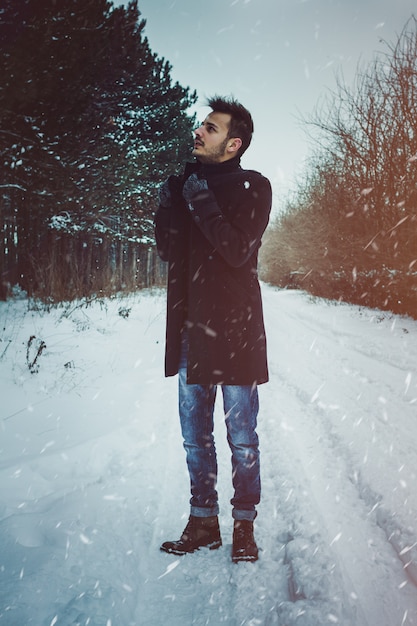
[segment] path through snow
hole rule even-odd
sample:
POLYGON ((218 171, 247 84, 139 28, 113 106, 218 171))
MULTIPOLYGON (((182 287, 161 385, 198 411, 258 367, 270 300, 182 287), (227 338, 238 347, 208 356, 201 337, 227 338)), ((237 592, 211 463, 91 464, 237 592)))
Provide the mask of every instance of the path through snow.
POLYGON ((263 286, 271 381, 260 388, 261 408, 259 427, 261 446, 263 497, 256 523, 256 535, 262 552, 258 563, 233 565, 230 560, 232 521, 230 515, 230 459, 219 402, 216 425, 223 548, 178 558, 158 551, 161 541, 179 536, 188 516, 188 482, 177 416, 176 379, 163 378, 164 293, 155 293, 97 302, 90 306, 28 311, 27 301, 0 303, 0 391, 1 395, 0 490, 0 626, 161 626, 325 626, 388 626, 417 625, 417 371, 417 322, 389 314, 313 300, 301 292, 280 291, 263 286))

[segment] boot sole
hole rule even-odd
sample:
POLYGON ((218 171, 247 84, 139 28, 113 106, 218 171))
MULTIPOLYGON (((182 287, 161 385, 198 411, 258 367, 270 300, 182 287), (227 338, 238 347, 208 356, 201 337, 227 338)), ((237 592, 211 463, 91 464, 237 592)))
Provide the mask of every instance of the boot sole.
POLYGON ((246 555, 232 555, 232 560, 234 563, 243 562, 255 562, 259 559, 259 555, 252 555, 254 556, 246 555))
POLYGON ((183 550, 160 546, 160 550, 172 555, 183 556, 187 554, 191 554, 203 548, 207 548, 210 550, 216 550, 222 546, 222 540, 205 545, 196 547, 195 549, 186 551, 187 550, 183 550))

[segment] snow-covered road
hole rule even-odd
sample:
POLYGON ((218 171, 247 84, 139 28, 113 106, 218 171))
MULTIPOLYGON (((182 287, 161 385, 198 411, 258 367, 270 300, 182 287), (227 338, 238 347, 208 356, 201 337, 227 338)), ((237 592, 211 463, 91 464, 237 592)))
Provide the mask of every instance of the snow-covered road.
POLYGON ((259 420, 263 492, 255 533, 262 553, 257 564, 231 564, 231 469, 220 402, 216 421, 223 548, 178 558, 158 551, 161 541, 179 537, 188 516, 188 481, 177 416, 176 379, 163 378, 164 293, 154 293, 98 302, 86 308, 72 306, 50 312, 28 310, 27 301, 0 303, 0 384, 2 429, 0 447, 0 625, 11 626, 164 626, 279 626, 388 626, 417 625, 417 321, 374 311, 312 300, 305 293, 276 290, 263 286, 271 381, 260 388, 261 410, 259 420))

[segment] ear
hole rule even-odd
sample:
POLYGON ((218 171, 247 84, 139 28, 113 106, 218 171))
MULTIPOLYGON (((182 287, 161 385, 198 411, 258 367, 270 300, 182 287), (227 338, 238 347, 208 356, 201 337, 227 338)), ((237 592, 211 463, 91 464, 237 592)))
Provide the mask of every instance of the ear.
POLYGON ((228 143, 227 150, 229 153, 233 153, 237 152, 240 148, 242 144, 242 140, 239 138, 231 138, 228 143))

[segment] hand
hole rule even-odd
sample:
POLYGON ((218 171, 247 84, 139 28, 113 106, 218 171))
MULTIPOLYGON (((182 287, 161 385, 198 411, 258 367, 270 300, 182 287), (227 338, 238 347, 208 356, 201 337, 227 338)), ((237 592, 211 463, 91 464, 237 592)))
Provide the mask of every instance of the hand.
POLYGON ((179 176, 171 175, 161 186, 158 191, 158 195, 159 201, 160 206, 164 208, 171 208, 173 203, 180 194, 180 185, 181 181, 179 176))
POLYGON ((191 204, 193 199, 203 199, 206 195, 209 196, 209 191, 208 187, 207 180, 203 178, 198 178, 197 174, 193 173, 185 182, 183 188, 182 194, 188 205, 191 204))

